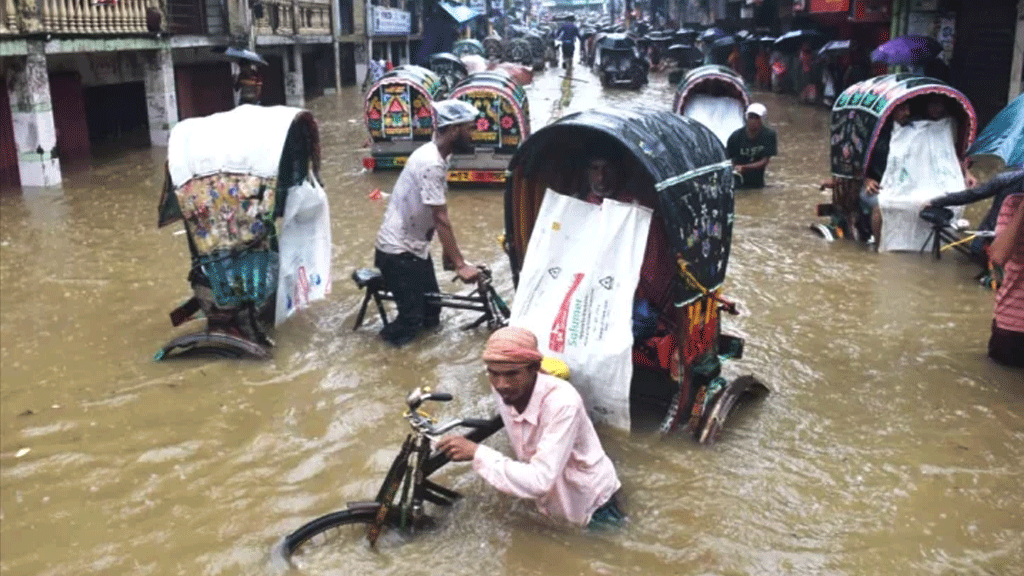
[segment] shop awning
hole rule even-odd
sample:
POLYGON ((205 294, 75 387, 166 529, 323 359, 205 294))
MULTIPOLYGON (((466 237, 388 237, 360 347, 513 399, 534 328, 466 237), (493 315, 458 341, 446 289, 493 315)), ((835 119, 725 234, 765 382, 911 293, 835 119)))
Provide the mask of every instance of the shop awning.
POLYGON ((458 24, 462 24, 482 15, 481 13, 467 6, 443 0, 437 4, 448 13, 458 24))

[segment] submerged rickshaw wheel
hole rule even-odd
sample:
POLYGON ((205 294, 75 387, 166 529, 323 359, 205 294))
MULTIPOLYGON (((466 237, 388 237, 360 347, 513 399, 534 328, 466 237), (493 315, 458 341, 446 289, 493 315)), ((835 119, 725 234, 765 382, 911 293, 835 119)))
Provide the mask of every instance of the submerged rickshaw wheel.
POLYGON ((266 347, 250 340, 231 334, 220 332, 198 332, 173 339, 154 355, 156 361, 179 357, 209 356, 235 359, 250 358, 264 360, 271 358, 270 350, 266 347))

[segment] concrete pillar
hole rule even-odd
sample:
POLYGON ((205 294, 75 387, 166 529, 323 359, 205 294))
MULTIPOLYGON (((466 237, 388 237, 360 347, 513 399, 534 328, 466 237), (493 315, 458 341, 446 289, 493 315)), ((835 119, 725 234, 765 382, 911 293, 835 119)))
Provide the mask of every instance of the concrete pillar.
POLYGON ((24 66, 13 70, 10 94, 14 139, 17 150, 21 185, 25 187, 41 187, 58 186, 62 180, 59 161, 56 157, 56 136, 44 46, 44 42, 29 40, 27 44, 27 55, 23 58, 24 66))
POLYGON ((286 54, 284 59, 285 65, 285 72, 284 76, 285 88, 285 98, 287 106, 301 107, 305 106, 303 73, 302 68, 301 45, 291 45, 286 48, 286 54))
POLYGON ((145 87, 151 146, 166 147, 168 142, 170 131, 178 121, 178 113, 172 53, 169 48, 162 48, 146 54, 144 83, 145 87))

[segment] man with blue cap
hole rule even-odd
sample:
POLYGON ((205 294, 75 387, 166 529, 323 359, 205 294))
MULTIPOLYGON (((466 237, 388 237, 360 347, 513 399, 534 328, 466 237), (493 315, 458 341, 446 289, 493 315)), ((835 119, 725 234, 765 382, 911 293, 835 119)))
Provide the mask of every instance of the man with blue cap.
POLYGON ((381 338, 395 346, 401 346, 415 338, 419 331, 439 324, 440 306, 427 302, 425 294, 440 292, 429 250, 435 230, 442 244, 444 261, 452 264, 462 282, 473 282, 479 277, 479 269, 465 260, 457 243, 446 205, 448 159, 454 150, 468 145, 479 111, 466 101, 451 99, 434 102, 435 130, 432 141, 421 146, 410 155, 395 185, 375 243, 375 265, 381 272, 387 286, 394 296, 398 309, 398 317, 380 332, 381 338))

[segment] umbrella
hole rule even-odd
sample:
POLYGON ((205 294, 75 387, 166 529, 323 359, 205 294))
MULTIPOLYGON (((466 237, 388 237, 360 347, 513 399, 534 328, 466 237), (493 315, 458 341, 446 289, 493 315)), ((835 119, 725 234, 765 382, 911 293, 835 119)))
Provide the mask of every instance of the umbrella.
POLYGON ((1024 164, 1024 93, 1011 102, 991 120, 981 132, 973 144, 967 151, 967 155, 993 155, 1003 159, 1007 166, 1020 165, 1024 164))
POLYGON ((794 30, 780 36, 775 41, 773 45, 775 50, 782 52, 797 52, 805 42, 810 44, 812 49, 814 49, 824 45, 827 40, 824 35, 814 30, 806 29, 804 30, 794 30))
POLYGON ((248 49, 228 46, 217 46, 211 49, 215 53, 223 54, 228 57, 240 59, 264 65, 268 65, 267 61, 263 59, 260 55, 248 49))
POLYGON ((690 68, 693 63, 702 61, 703 55, 700 50, 693 46, 682 44, 674 44, 668 48, 665 55, 690 68))
POLYGON ((901 36, 893 39, 879 46, 871 54, 872 62, 884 63, 888 65, 920 65, 932 59, 942 51, 942 45, 934 38, 923 36, 901 36))
POLYGON ((777 37, 769 36, 762 36, 757 39, 760 42, 769 46, 773 45, 777 37))
POLYGON ((727 35, 727 33, 717 27, 713 27, 708 29, 701 33, 699 37, 702 41, 706 42, 711 42, 717 39, 727 35))
POLYGON ((725 36, 715 40, 711 44, 712 49, 718 49, 722 48, 731 47, 736 44, 736 38, 732 36, 725 36))
POLYGON ((850 40, 837 40, 835 41, 830 41, 821 48, 818 53, 819 56, 824 56, 832 54, 837 54, 849 50, 850 46, 850 40))

